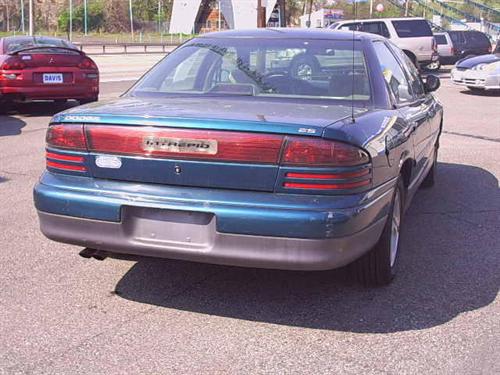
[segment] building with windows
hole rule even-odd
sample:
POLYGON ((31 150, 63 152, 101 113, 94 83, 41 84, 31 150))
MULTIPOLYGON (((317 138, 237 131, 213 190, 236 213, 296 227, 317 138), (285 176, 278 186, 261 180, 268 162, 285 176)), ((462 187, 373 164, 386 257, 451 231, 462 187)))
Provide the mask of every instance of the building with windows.
MULTIPOLYGON (((257 27, 258 13, 258 0, 174 0, 169 31, 171 33, 182 33, 186 34, 197 33, 201 33, 226 29, 248 29, 257 27)), ((265 14, 266 24, 276 25, 276 18, 279 17, 278 0, 261 0, 262 6, 265 7, 265 14)))

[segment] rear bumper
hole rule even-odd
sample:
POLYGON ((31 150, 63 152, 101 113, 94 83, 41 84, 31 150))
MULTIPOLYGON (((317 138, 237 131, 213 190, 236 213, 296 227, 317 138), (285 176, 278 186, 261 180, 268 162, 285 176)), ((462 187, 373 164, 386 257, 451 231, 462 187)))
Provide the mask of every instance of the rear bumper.
POLYGON ((41 100, 64 99, 90 99, 98 96, 99 92, 98 86, 89 86, 74 84, 70 85, 56 86, 51 87, 31 86, 0 86, 0 97, 13 100, 41 100))
MULTIPOLYGON (((123 254, 193 261, 207 263, 248 267, 296 270, 321 270, 332 269, 343 266, 360 257, 372 247, 380 236, 387 218, 382 218, 363 230, 348 237, 324 239, 309 239, 257 236, 222 233, 215 231, 213 221, 207 225, 211 227, 203 241, 195 243, 159 240, 153 237, 145 235, 146 228, 162 231, 167 223, 159 221, 149 225, 137 218, 117 223, 48 214, 39 211, 40 227, 45 236, 56 241, 123 254)), ((191 234, 189 224, 180 224, 174 229, 178 233, 191 234)))
POLYGON ((452 65, 456 63, 457 62, 459 58, 455 56, 440 56, 439 59, 441 65, 452 65))
POLYGON ((342 196, 322 196, 179 187, 150 184, 141 184, 45 173, 34 191, 35 204, 39 214, 41 230, 47 237, 56 241, 118 253, 188 260, 220 264, 254 267, 301 270, 316 270, 340 267, 357 258, 374 246, 381 234, 389 210, 395 184, 393 180, 366 193, 342 196))

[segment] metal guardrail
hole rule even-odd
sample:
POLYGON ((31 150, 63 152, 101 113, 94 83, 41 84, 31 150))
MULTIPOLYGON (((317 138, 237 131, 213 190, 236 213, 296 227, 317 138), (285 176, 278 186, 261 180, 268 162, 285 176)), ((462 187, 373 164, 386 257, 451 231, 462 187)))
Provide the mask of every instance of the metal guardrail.
POLYGON ((92 48, 100 50, 102 54, 131 54, 154 53, 166 53, 167 48, 175 47, 179 44, 159 43, 116 43, 94 42, 85 42, 81 43, 73 43, 78 47, 80 51, 84 51, 87 49, 92 48))
POLYGON ((484 4, 482 4, 472 0, 464 0, 465 2, 474 6, 475 7, 480 9, 485 12, 489 13, 493 15, 500 16, 500 11, 494 8, 488 6, 484 4))

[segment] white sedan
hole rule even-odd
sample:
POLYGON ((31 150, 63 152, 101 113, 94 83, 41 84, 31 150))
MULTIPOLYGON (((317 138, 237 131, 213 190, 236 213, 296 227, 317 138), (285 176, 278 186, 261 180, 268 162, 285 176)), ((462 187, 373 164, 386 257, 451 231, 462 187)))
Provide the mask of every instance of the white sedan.
POLYGON ((455 66, 451 73, 451 78, 454 84, 465 86, 472 90, 500 90, 500 44, 498 44, 495 50, 492 54, 473 57, 460 60, 455 66))

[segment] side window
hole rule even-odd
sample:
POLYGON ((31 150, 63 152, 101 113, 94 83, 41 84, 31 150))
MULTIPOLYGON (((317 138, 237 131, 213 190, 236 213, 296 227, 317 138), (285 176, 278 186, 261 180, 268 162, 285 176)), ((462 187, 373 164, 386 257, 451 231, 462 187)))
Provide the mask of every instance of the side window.
POLYGON ((390 33, 385 23, 384 22, 380 22, 380 35, 386 37, 386 38, 390 38, 390 33))
POLYGON ((401 62, 404 68, 408 74, 410 81, 410 86, 413 93, 416 99, 421 97, 425 95, 425 91, 424 86, 419 73, 417 69, 413 63, 409 58, 402 50, 398 48, 391 44, 391 48, 394 53, 401 62))
POLYGON ((339 27, 339 30, 343 30, 358 31, 359 29, 360 23, 347 23, 349 24, 345 24, 339 27))
POLYGON ((360 31, 371 33, 386 37, 389 37, 389 32, 386 26, 383 22, 366 22, 361 25, 360 31))
POLYGON ((403 69, 400 64, 386 44, 381 41, 374 41, 374 48, 380 64, 380 68, 383 75, 388 86, 398 103, 412 102, 413 98, 409 88, 409 83, 403 69))

